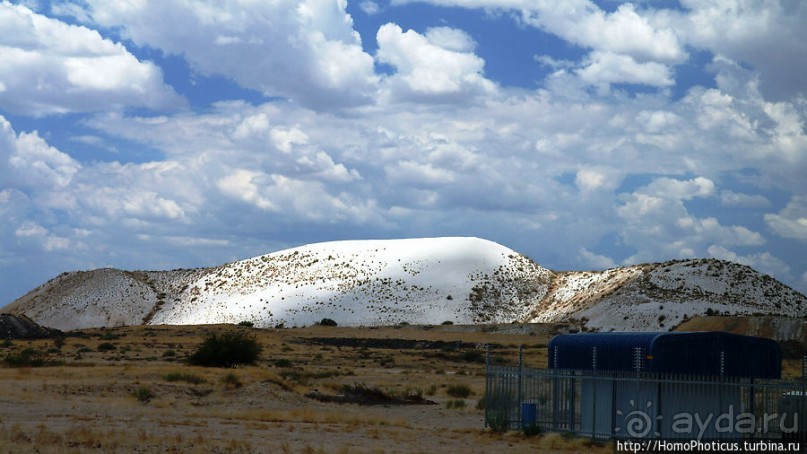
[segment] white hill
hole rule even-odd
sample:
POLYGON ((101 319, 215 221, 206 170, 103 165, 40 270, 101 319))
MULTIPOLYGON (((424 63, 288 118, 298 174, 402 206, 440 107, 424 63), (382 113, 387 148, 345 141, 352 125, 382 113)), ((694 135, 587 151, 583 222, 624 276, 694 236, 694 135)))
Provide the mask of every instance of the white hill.
POLYGON ((633 266, 597 272, 554 272, 501 245, 479 238, 442 238, 329 242, 308 245, 207 269, 163 271, 125 271, 110 269, 64 273, 3 308, 8 312, 24 314, 40 324, 64 330, 92 327, 143 324, 196 324, 252 322, 258 327, 305 326, 329 317, 341 325, 438 324, 448 320, 457 324, 573 321, 598 330, 668 330, 688 317, 710 313, 807 316, 807 298, 780 283, 743 265, 713 260, 692 260, 633 266))
POLYGON ((693 316, 706 315, 764 315, 794 317, 807 317, 807 298, 784 284, 745 265, 714 259, 692 259, 615 268, 597 272, 570 272, 556 273, 546 297, 538 304, 528 320, 532 322, 577 321, 591 330, 608 331, 662 331, 671 329, 693 316))

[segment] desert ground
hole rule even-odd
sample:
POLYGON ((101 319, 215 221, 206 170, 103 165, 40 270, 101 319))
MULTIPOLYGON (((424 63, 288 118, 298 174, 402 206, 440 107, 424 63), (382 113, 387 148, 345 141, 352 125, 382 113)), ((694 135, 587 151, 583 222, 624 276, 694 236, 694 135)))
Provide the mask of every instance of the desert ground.
POLYGON ((484 427, 484 409, 478 405, 484 394, 485 344, 491 344, 493 361, 516 364, 519 345, 523 345, 525 365, 545 367, 546 346, 552 330, 548 325, 471 327, 453 326, 398 326, 378 328, 349 328, 320 326, 286 329, 259 329, 230 325, 135 327, 69 331, 63 339, 19 340, 0 342, 0 359, 26 359, 21 364, 5 361, 0 366, 0 452, 495 452, 611 452, 611 446, 594 445, 588 440, 549 434, 528 437, 519 432, 496 433, 484 427), (245 330, 264 347, 255 365, 226 368, 190 366, 185 360, 209 333, 245 330), (381 399, 360 403, 338 401, 346 389, 363 390, 381 399))

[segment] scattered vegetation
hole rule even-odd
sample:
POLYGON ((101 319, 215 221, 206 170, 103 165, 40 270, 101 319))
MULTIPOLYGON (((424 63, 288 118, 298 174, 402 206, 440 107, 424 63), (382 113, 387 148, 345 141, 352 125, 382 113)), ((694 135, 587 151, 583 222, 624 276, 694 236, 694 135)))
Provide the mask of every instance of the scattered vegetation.
POLYGON ((800 360, 807 356, 807 345, 804 344, 797 340, 787 340, 781 341, 779 343, 782 353, 782 359, 793 359, 800 360))
POLYGON ((227 389, 235 389, 242 388, 243 384, 237 375, 233 373, 229 373, 222 377, 222 382, 227 389))
POLYGON ((339 390, 339 394, 335 395, 328 395, 320 393, 316 391, 306 394, 307 397, 325 402, 348 403, 363 405, 400 405, 423 404, 435 404, 432 401, 426 400, 422 397, 422 392, 408 390, 401 395, 399 395, 360 383, 350 385, 343 385, 339 390))
POLYGON ((54 347, 60 350, 64 345, 65 343, 65 337, 62 335, 58 335, 53 338, 53 341, 54 347))
POLYGON ((184 382, 196 385, 206 383, 205 379, 201 377, 188 373, 176 372, 172 372, 174 373, 169 373, 163 376, 164 380, 168 382, 184 382))
POLYGON ((33 348, 26 348, 21 351, 7 354, 3 360, 3 363, 9 367, 39 367, 60 365, 63 362, 48 359, 47 355, 41 351, 33 348))
POLYGON ((473 350, 468 351, 464 351, 458 355, 457 359, 461 361, 466 362, 485 363, 485 355, 481 351, 473 350))
POLYGON ((525 436, 528 437, 539 435, 543 432, 542 431, 541 427, 536 424, 530 424, 532 425, 527 425, 522 428, 522 431, 525 436))
POLYGON ((353 370, 345 369, 333 369, 318 371, 308 371, 293 369, 288 369, 280 372, 280 376, 284 379, 304 386, 309 386, 314 382, 320 380, 342 376, 351 376, 356 374, 353 370))
MULTIPOLYGON (((4 356, 19 355, 28 347, 30 358, 60 359, 67 365, 50 370, 0 368, 0 381, 5 403, 0 412, 0 445, 10 452, 125 452, 178 449, 189 452, 350 452, 356 448, 330 427, 359 436, 369 449, 384 450, 391 441, 418 451, 445 442, 445 451, 460 451, 465 444, 458 439, 471 438, 480 451, 529 451, 545 437, 499 436, 484 430, 480 419, 485 406, 477 408, 477 395, 484 384, 484 363, 477 345, 492 344, 496 356, 512 365, 518 352, 508 336, 480 332, 444 332, 440 330, 398 330, 394 327, 352 329, 340 328, 332 338, 322 339, 323 329, 253 330, 231 326, 123 327, 70 333, 60 351, 55 350, 54 338, 31 341, 17 340, 0 349, 0 367, 4 356), (192 356, 216 332, 219 340, 231 331, 245 334, 264 347, 255 367, 216 370, 185 366, 170 362, 192 356), (437 424, 436 430, 413 422, 410 416, 424 412, 432 419, 452 411, 452 426, 437 424), (215 437, 206 436, 212 417, 229 428, 215 437), (109 416, 109 429, 89 423, 100 410, 109 416), (116 345, 114 354, 97 353, 101 343, 116 345), (394 364, 394 374, 379 371, 379 363, 394 364), (432 405, 418 410, 393 409, 400 405, 432 405), (335 404, 299 401, 302 396, 335 404), (17 417, 23 407, 32 420, 17 417), (122 340, 102 339, 111 332, 122 340), (40 428, 35 421, 55 421, 40 428), (449 396, 449 392, 470 398, 449 396)), ((538 366, 546 359, 545 344, 531 358, 538 366)))
POLYGON ((108 341, 121 339, 122 335, 120 334, 111 332, 107 332, 103 334, 98 337, 102 340, 108 341))
POLYGON ((113 343, 107 342, 105 342, 98 345, 97 349, 99 352, 103 352, 112 351, 116 350, 117 348, 113 343))
POLYGON ((291 360, 285 358, 281 358, 273 361, 273 365, 276 367, 281 368, 287 368, 292 366, 292 364, 291 360))
POLYGON ((498 412, 495 412, 490 415, 487 420, 488 427, 494 432, 498 433, 502 433, 508 430, 509 423, 506 414, 503 410, 498 412))
POLYGON ((470 387, 464 384, 452 384, 447 387, 446 392, 449 396, 457 398, 462 398, 462 399, 470 397, 473 393, 470 387))
POLYGON ((454 399, 446 401, 446 408, 449 409, 463 409, 466 407, 466 403, 464 399, 454 399))
POLYGON ((134 390, 132 394, 139 402, 143 403, 147 403, 155 397, 151 390, 145 386, 140 386, 134 390))
POLYGON ((201 344, 190 356, 188 360, 189 364, 209 367, 233 367, 242 364, 254 364, 257 360, 262 349, 255 337, 240 331, 232 331, 219 334, 213 333, 208 335, 201 344))

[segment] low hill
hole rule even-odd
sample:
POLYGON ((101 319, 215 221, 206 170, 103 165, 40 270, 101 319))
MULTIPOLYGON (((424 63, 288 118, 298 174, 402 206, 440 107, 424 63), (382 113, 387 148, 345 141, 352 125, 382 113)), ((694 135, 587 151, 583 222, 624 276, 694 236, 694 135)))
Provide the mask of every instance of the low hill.
POLYGON ((530 322, 540 322, 577 320, 589 329, 623 331, 666 331, 694 316, 707 315, 762 315, 800 317, 807 315, 807 298, 784 284, 745 265, 714 259, 689 259, 616 268, 598 272, 571 272, 557 273, 547 294, 534 310, 530 322))
POLYGON ((593 272, 555 272, 542 267, 525 256, 496 243, 480 238, 440 238, 327 242, 303 246, 211 268, 167 271, 128 271, 109 269, 64 273, 8 305, 4 311, 23 314, 44 325, 67 330, 91 327, 148 324, 196 324, 252 322, 256 327, 305 326, 329 317, 341 325, 439 324, 445 321, 462 324, 530 322, 573 322, 588 330, 668 330, 691 317, 706 314, 757 314, 794 317, 807 315, 807 298, 779 282, 748 267, 725 261, 698 259, 632 266, 593 272))

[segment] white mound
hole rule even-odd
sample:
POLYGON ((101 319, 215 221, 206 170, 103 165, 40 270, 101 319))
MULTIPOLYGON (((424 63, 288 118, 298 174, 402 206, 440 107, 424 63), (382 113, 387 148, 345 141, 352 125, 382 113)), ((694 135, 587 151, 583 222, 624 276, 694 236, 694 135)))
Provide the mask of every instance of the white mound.
POLYGON ((69 285, 56 290, 52 284, 41 287, 12 305, 44 325, 65 329, 122 324, 195 324, 251 322, 260 327, 309 325, 329 317, 341 325, 370 325, 406 323, 429 324, 451 321, 456 323, 505 322, 525 317, 546 291, 552 273, 519 254, 497 243, 476 238, 441 238, 326 242, 290 249, 205 270, 162 272, 126 272, 102 270, 64 275, 51 282, 82 281, 84 286, 69 285))
POLYGON ((144 324, 200 324, 252 322, 256 327, 305 326, 329 318, 341 325, 437 324, 448 321, 460 324, 526 322, 569 323, 593 330, 667 331, 692 316, 709 314, 801 317, 807 315, 807 298, 785 285, 746 266, 718 260, 696 259, 631 266, 591 272, 551 272, 505 246, 479 238, 448 238, 348 241, 313 244, 206 269, 163 271, 125 271, 106 269, 62 274, 3 309, 9 312, 26 315, 41 325, 66 330, 91 327, 144 324))

